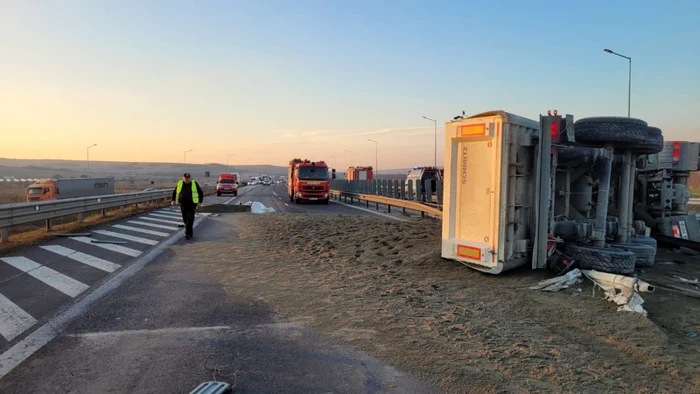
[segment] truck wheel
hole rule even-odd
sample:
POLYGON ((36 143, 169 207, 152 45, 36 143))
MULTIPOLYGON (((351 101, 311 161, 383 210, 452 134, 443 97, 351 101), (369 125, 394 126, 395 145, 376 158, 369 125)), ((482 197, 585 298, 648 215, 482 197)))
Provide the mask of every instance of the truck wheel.
POLYGON ((329 205, 329 202, 330 198, 328 198, 324 200, 321 202, 325 205, 329 205))
POLYGON ((235 198, 237 195, 237 191, 233 193, 235 198))
MULTIPOLYGON (((653 258, 650 263, 645 267, 649 267, 653 265, 655 257, 657 250, 657 242, 655 238, 644 236, 637 236, 630 238, 630 243, 637 244, 647 245, 653 247, 654 251, 653 258)), ((637 261, 637 266, 641 266, 644 267, 645 265, 640 265, 639 258, 637 261)), ((641 263, 644 264, 644 262, 641 263)))
POLYGON ((221 196, 221 192, 217 192, 217 196, 220 197, 221 196))
POLYGON ((606 144, 610 144, 615 148, 634 149, 647 147, 648 143, 647 123, 640 119, 619 117, 592 117, 588 118, 583 118, 575 122, 575 141, 594 146, 602 146, 606 144))
POLYGON ((627 250, 635 254, 635 267, 651 267, 654 263, 656 250, 653 246, 642 244, 629 243, 627 244, 610 244, 611 247, 614 248, 627 250))
POLYGON ((661 152, 663 149, 663 145, 664 141, 663 137, 662 130, 656 127, 647 127, 647 139, 643 145, 636 148, 632 151, 637 154, 655 154, 661 152))
POLYGON ((634 273, 635 261, 635 254, 629 251, 613 248, 601 248, 590 246, 579 245, 574 243, 564 243, 562 246, 562 252, 579 263, 580 268, 586 270, 596 270, 610 273, 627 275, 634 273))

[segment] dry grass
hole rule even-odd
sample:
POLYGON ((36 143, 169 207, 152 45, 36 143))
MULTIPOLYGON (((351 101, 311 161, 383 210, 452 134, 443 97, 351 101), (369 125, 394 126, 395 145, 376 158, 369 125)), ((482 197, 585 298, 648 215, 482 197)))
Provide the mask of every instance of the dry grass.
MULTIPOLYGON (((154 210, 166 206, 160 202, 155 202, 147 206, 142 204, 137 208, 132 205, 125 206, 123 216, 120 212, 119 208, 107 209, 104 218, 99 211, 85 215, 83 223, 77 223, 78 216, 74 215, 57 218, 52 220, 52 232, 45 231, 45 222, 36 222, 10 228, 10 241, 6 243, 0 243, 0 255, 6 254, 14 251, 33 246, 54 238, 56 233, 68 233, 84 231, 95 226, 106 224, 154 210)), ((205 192, 205 196, 213 194, 205 192)), ((144 190, 144 186, 137 190, 144 190)))
POLYGON ((55 233, 66 233, 81 232, 96 226, 106 224, 154 210, 165 206, 161 203, 148 206, 142 205, 137 209, 133 205, 125 208, 122 216, 118 208, 107 210, 107 215, 104 217, 98 212, 85 216, 83 223, 77 223, 77 216, 54 219, 53 228, 53 232, 47 232, 44 227, 44 224, 32 224, 25 226, 10 229, 10 242, 0 244, 0 256, 11 252, 40 244, 55 237, 55 233))
MULTIPOLYGON (((27 183, 4 183, 0 189, 0 204, 19 203, 27 202, 26 201, 25 191, 28 185, 27 183)), ((115 193, 124 193, 141 191, 147 188, 167 189, 175 186, 170 182, 159 182, 153 185, 148 182, 137 182, 133 183, 127 182, 115 182, 115 193)))

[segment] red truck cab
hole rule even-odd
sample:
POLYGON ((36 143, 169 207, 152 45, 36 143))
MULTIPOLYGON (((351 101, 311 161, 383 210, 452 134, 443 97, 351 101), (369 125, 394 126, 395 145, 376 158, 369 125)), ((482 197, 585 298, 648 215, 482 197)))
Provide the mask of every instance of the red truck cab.
POLYGON ((288 191, 290 202, 297 203, 304 201, 318 201, 328 205, 330 196, 330 179, 335 177, 335 168, 329 175, 329 169, 326 163, 323 161, 312 162, 308 160, 294 159, 290 161, 288 169, 288 191))
POLYGON ((217 184, 217 196, 221 196, 223 194, 232 194, 237 197, 238 187, 238 183, 237 174, 220 174, 217 184))

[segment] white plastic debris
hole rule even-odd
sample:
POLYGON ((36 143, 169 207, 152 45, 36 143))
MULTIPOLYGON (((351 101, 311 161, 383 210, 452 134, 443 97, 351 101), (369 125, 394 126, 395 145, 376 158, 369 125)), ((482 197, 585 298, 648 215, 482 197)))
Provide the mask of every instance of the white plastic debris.
POLYGON ((568 288, 571 286, 582 282, 582 272, 578 269, 574 269, 566 274, 561 276, 545 280, 540 282, 535 286, 530 287, 530 289, 538 289, 544 291, 555 292, 564 289, 568 288))
POLYGON ((585 270, 581 272, 599 287, 605 291, 606 299, 620 305, 617 311, 629 311, 639 313, 646 317, 647 313, 642 306, 644 299, 637 293, 642 292, 654 292, 654 287, 648 283, 635 278, 619 275, 600 272, 593 270, 585 270))
POLYGON ((252 203, 251 208, 251 213, 255 214, 259 214, 274 213, 275 209, 271 207, 266 207, 261 203, 256 201, 252 203))
POLYGON ((700 285, 700 283, 697 278, 692 280, 688 279, 675 275, 674 274, 674 278, 678 279, 679 281, 683 283, 696 285, 700 285))

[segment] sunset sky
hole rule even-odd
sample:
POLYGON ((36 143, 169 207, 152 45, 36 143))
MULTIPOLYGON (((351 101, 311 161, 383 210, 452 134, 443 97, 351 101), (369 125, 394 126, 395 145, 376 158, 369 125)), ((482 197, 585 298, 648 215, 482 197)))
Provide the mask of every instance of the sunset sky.
POLYGON ((433 163, 433 125, 421 116, 438 119, 438 162, 442 153, 444 121, 464 111, 469 115, 498 108, 534 119, 549 108, 580 117, 603 115, 627 115, 627 62, 602 51, 605 47, 633 57, 632 115, 664 129, 665 139, 700 140, 697 118, 700 102, 700 2, 692 1, 630 1, 547 2, 375 1, 58 1, 0 0, 0 157, 23 158, 84 159, 86 145, 99 144, 90 151, 93 160, 182 162, 183 151, 189 148, 188 163, 225 162, 229 153, 233 164, 283 164, 293 157, 337 161, 338 167, 374 164, 374 145, 367 138, 379 141, 379 169, 428 165, 433 163))

